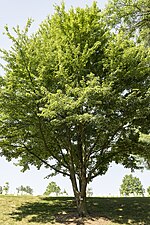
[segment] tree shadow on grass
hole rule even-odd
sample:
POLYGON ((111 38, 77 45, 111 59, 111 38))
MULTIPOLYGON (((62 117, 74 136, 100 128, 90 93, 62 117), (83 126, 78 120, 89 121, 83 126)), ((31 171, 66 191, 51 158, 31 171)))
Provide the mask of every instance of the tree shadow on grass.
POLYGON ((111 197, 113 198, 92 198, 88 200, 88 205, 93 209, 92 212, 93 212, 90 216, 99 218, 100 217, 106 218, 111 221, 115 223, 123 224, 146 225, 150 225, 150 198, 146 197, 130 197, 122 198, 124 197, 118 198, 120 197, 115 198, 111 197))
MULTIPOLYGON (((90 211, 88 219, 95 220, 101 218, 111 221, 115 223, 123 224, 146 225, 150 225, 150 198, 145 197, 145 198, 141 197, 137 198, 88 198, 87 201, 88 207, 90 211)), ((28 218, 28 223, 32 222, 37 223, 52 223, 57 222, 65 224, 75 223, 76 224, 86 224, 86 220, 81 220, 78 216, 76 210, 75 203, 72 198, 66 197, 60 197, 56 198, 53 197, 41 198, 40 201, 31 203, 27 202, 22 205, 16 209, 17 210, 10 215, 14 220, 19 221, 23 220, 24 218, 28 218)))
POLYGON ((64 197, 43 197, 37 202, 27 202, 23 204, 19 207, 12 213, 11 212, 11 216, 14 220, 19 221, 23 220, 23 219, 28 217, 28 223, 32 222, 37 223, 51 223, 58 222, 68 224, 72 222, 74 222, 80 224, 78 220, 78 218, 75 205, 73 199, 74 198, 64 197))

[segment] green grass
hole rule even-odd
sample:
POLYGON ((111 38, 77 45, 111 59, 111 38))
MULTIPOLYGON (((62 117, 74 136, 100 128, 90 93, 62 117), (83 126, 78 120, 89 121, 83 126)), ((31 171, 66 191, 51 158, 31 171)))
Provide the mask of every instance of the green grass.
MULTIPOLYGON (((50 197, 46 198, 44 197, 22 196, 0 196, 0 225, 24 225, 28 224, 33 225, 44 224, 48 225, 56 223, 57 224, 80 224, 84 221, 80 221, 77 217, 76 208, 74 203, 73 198, 65 197, 60 197, 56 198, 50 197)), ((126 225, 130 224, 137 225, 150 225, 150 198, 146 197, 132 198, 99 198, 94 197, 92 198, 88 198, 87 201, 89 211, 90 224, 119 225, 126 225), (102 223, 95 222, 100 220, 102 223)), ((86 220, 85 219, 85 224, 89 224, 86 220)))

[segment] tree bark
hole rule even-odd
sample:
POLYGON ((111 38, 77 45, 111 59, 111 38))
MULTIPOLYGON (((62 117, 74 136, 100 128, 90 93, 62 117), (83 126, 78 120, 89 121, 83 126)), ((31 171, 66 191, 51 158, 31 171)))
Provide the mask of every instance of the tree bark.
POLYGON ((88 212, 87 214, 86 196, 86 193, 87 181, 85 177, 81 177, 83 178, 79 180, 79 187, 78 189, 76 177, 72 174, 71 179, 73 189, 74 193, 75 200, 77 208, 78 214, 80 217, 84 217, 87 216, 88 212))
POLYGON ((87 211, 86 198, 86 192, 87 182, 85 178, 84 177, 81 181, 81 188, 79 198, 79 207, 78 211, 80 216, 83 217, 87 215, 87 211))
POLYGON ((79 126, 78 126, 77 151, 77 159, 78 161, 75 166, 75 164, 73 156, 73 152, 72 148, 71 143, 70 133, 68 131, 68 140, 69 145, 68 152, 70 156, 70 179, 72 183, 73 190, 76 204, 78 213, 80 217, 84 217, 87 215, 86 198, 86 189, 87 185, 86 170, 85 164, 83 159, 84 157, 82 143, 82 129, 81 125, 79 126), (78 167, 78 171, 77 173, 77 169, 78 167))

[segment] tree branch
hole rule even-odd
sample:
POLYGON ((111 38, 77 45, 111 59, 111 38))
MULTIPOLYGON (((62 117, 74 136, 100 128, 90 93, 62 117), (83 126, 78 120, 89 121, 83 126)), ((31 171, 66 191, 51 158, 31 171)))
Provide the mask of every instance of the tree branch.
POLYGON ((53 166, 48 163, 46 163, 48 162, 44 160, 40 157, 38 157, 40 156, 36 154, 30 150, 29 149, 24 143, 23 145, 24 147, 28 152, 29 153, 34 156, 40 161, 46 165, 47 166, 59 173, 60 173, 66 176, 70 176, 71 175, 67 173, 57 169, 53 166))

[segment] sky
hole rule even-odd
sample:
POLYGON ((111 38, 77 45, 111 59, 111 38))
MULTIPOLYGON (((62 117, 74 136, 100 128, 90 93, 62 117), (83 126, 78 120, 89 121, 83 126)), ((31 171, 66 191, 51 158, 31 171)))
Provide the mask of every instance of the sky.
MULTIPOLYGON (((4 30, 4 26, 7 24, 10 29, 18 25, 22 28, 24 28, 28 18, 32 18, 34 21, 31 27, 31 33, 36 31, 39 25, 48 15, 52 15, 54 12, 54 5, 60 5, 61 1, 53 0, 27 0, 23 1, 19 0, 7 0, 3 1, 1 0, 0 15, 0 48, 9 49, 11 44, 7 37, 3 34, 4 30)), ((49 182, 53 181, 57 183, 63 191, 65 189, 69 195, 73 195, 70 181, 60 175, 47 179, 43 179, 51 172, 43 167, 39 170, 32 166, 30 170, 23 173, 21 171, 20 173, 21 167, 14 165, 15 161, 7 162, 5 158, 1 156, 0 161, 0 186, 4 186, 5 182, 9 182, 10 188, 9 193, 13 194, 16 193, 16 188, 22 185, 25 186, 30 186, 33 190, 35 195, 39 195, 43 194, 49 182)), ((95 196, 119 196, 119 189, 123 178, 126 174, 130 174, 130 169, 124 169, 123 166, 119 165, 112 164, 106 174, 102 176, 96 177, 90 185, 89 185, 92 189, 95 196)), ((150 185, 150 171, 144 170, 143 172, 139 171, 134 171, 133 176, 139 177, 145 189, 150 185)), ((67 10, 70 6, 77 7, 85 7, 85 5, 91 5, 93 1, 91 0, 64 0, 67 10)), ((103 8, 107 2, 107 0, 99 0, 98 4, 100 8, 103 8)), ((3 75, 3 70, 0 68, 0 74, 3 75)), ((4 63, 1 59, 0 63, 4 63)))

